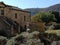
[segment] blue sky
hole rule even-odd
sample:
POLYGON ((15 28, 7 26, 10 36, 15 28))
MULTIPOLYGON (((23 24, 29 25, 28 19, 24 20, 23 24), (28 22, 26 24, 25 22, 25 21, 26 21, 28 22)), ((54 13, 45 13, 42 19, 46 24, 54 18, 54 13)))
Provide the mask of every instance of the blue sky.
POLYGON ((18 7, 23 9, 28 8, 43 8, 48 7, 55 4, 60 4, 60 0, 0 0, 1 1, 2 1, 6 4, 18 7))

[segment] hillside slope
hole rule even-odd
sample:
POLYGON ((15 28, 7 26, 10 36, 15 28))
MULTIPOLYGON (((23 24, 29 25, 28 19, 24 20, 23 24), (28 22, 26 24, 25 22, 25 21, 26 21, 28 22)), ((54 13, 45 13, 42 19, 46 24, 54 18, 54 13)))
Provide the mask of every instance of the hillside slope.
POLYGON ((60 11, 60 4, 55 4, 57 5, 53 5, 49 7, 45 8, 32 8, 24 9, 30 11, 31 12, 31 16, 32 16, 42 11, 46 11, 47 12, 52 10, 55 11, 60 11))

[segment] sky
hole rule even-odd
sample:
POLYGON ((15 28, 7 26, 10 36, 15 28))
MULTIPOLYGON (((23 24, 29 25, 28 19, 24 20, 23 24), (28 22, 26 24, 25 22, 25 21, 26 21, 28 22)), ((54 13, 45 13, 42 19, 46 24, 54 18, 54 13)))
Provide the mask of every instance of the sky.
POLYGON ((30 8, 45 8, 55 4, 60 4, 60 0, 0 0, 0 3, 2 1, 6 4, 18 7, 23 9, 30 8))

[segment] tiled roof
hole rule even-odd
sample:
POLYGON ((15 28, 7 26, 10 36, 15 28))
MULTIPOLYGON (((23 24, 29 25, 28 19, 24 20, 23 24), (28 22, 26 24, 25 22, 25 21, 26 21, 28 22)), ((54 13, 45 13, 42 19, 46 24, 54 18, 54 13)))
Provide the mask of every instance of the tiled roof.
POLYGON ((21 11, 30 13, 30 12, 17 7, 13 6, 7 5, 3 2, 0 2, 0 3, 5 5, 5 7, 11 7, 12 10, 20 10, 21 11))

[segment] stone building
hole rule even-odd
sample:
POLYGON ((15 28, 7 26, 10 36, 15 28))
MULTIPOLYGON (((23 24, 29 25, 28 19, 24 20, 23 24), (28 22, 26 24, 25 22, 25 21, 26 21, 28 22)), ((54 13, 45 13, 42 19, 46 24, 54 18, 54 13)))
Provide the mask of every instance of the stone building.
MULTIPOLYGON (((23 31, 20 29, 26 29, 26 26, 27 22, 30 22, 30 12, 28 11, 26 11, 14 6, 6 5, 5 3, 1 2, 0 3, 0 18, 1 18, 1 16, 4 21, 5 22, 8 24, 4 26, 8 27, 9 26, 6 26, 10 24, 12 28, 9 29, 13 30, 10 32, 14 32, 16 30, 17 33, 17 29, 19 33, 21 31, 19 30, 23 31)), ((3 24, 2 22, 1 25, 2 24, 3 24)), ((1 20, 1 21, 2 21, 3 20, 1 20)), ((5 24, 6 23, 4 23, 4 24, 5 24)), ((4 25, 2 25, 2 26, 3 26, 4 25)), ((0 28, 1 28, 1 27, 0 26, 0 28)))

